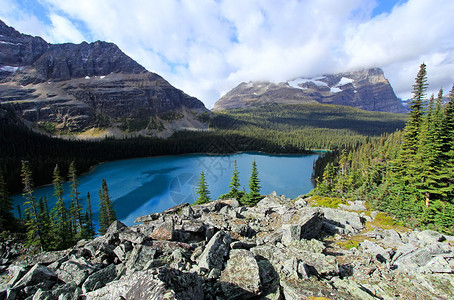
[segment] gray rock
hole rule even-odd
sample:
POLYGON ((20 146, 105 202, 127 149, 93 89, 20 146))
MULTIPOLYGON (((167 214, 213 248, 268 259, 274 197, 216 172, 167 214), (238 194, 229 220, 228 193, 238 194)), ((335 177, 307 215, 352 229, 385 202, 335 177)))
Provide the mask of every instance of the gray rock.
POLYGON ((149 261, 155 258, 157 251, 154 247, 142 245, 138 245, 136 246, 135 246, 130 255, 127 261, 124 265, 125 272, 128 274, 136 270, 142 270, 146 266, 149 261))
POLYGON ((36 285, 43 282, 57 283, 57 276, 55 272, 44 266, 37 264, 31 268, 21 279, 14 284, 13 288, 21 289, 30 286, 36 285))
POLYGON ((27 269, 23 267, 19 266, 12 265, 8 268, 10 279, 8 283, 9 286, 14 286, 16 282, 17 282, 27 273, 27 269))
POLYGON ((108 228, 105 234, 106 235, 112 235, 116 233, 117 233, 124 228, 127 228, 127 226, 121 222, 117 220, 113 222, 112 223, 108 228))
POLYGON ((83 293, 86 293, 103 287, 108 283, 114 280, 117 276, 116 269, 115 265, 111 264, 105 268, 94 273, 89 276, 85 281, 82 286, 82 289, 83 293))
POLYGON ((332 283, 337 289, 345 291, 351 295, 352 299, 365 300, 373 300, 378 298, 376 297, 372 296, 370 291, 369 291, 363 286, 351 280, 347 279, 341 279, 336 277, 331 280, 332 283))
POLYGON ((382 247, 368 240, 365 240, 365 241, 361 243, 361 246, 364 250, 364 252, 373 254, 378 261, 382 263, 389 262, 391 258, 391 250, 386 250, 382 247))
POLYGON ((134 222, 135 223, 146 223, 151 222, 157 220, 158 220, 161 215, 158 213, 153 213, 148 215, 137 217, 134 222))
POLYGON ((155 227, 153 232, 150 237, 153 239, 158 240, 169 240, 167 241, 173 240, 174 236, 174 222, 171 220, 163 222, 155 227))
POLYGON ((81 285, 89 275, 95 271, 95 268, 87 263, 88 262, 81 263, 81 261, 70 260, 63 263, 56 271, 59 280, 61 280, 66 283, 70 283, 73 282, 77 285, 81 285))
POLYGON ((107 300, 116 299, 120 297, 127 299, 148 299, 152 300, 165 299, 203 299, 204 296, 201 279, 196 275, 191 273, 186 273, 173 269, 165 268, 161 268, 156 270, 148 270, 135 272, 118 280, 110 282, 104 287, 91 292, 86 293, 86 299, 107 300))
MULTIPOLYGON (((358 213, 329 208, 322 207, 320 208, 328 224, 335 226, 336 232, 333 233, 350 234, 356 234, 364 228, 361 218, 358 213)), ((329 226, 330 229, 334 227, 329 226)))
POLYGON ((292 200, 283 196, 277 196, 276 192, 275 191, 268 195, 257 203, 257 208, 263 211, 274 211, 282 214, 283 213, 288 210, 295 207, 295 206, 292 200))
POLYGON ((237 250, 232 250, 226 267, 222 272, 220 279, 220 282, 223 293, 228 299, 252 297, 260 294, 262 289, 261 284, 259 267, 254 257, 250 251, 239 249, 237 250))
POLYGON ((119 238, 122 243, 123 243, 126 241, 130 241, 131 243, 138 244, 142 244, 146 239, 146 237, 142 234, 134 231, 128 228, 124 228, 120 233, 119 231, 119 238))
POLYGON ((426 231, 418 232, 416 234, 417 238, 418 238, 424 242, 424 243, 428 244, 436 242, 442 242, 446 239, 443 235, 438 232, 430 230, 424 230, 426 231))
POLYGON ((205 268, 210 270, 214 268, 222 269, 223 265, 224 259, 229 253, 229 246, 232 241, 229 235, 223 231, 219 231, 212 237, 206 246, 203 252, 200 256, 198 265, 202 268, 205 268))
POLYGON ((288 245, 294 241, 298 241, 302 239, 311 239, 319 236, 323 223, 321 217, 322 215, 316 210, 311 210, 306 213, 302 214, 297 224, 284 224, 282 227, 283 233, 282 238, 282 242, 284 245, 288 245))

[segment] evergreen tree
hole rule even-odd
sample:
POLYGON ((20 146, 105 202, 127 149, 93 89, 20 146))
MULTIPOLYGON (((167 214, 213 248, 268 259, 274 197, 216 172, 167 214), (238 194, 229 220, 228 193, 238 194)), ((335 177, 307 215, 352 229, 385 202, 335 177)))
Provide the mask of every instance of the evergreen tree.
POLYGON ((415 156, 418 150, 419 141, 423 122, 423 118, 425 111, 426 102, 425 98, 425 94, 427 87, 427 79, 426 66, 424 63, 420 65, 420 69, 415 79, 416 83, 413 87, 413 96, 410 102, 409 108, 410 108, 409 118, 404 129, 404 137, 400 157, 395 165, 396 167, 396 171, 400 173, 400 177, 409 184, 415 184, 417 179, 413 177, 417 173, 418 165, 415 156))
POLYGON ((442 146, 441 144, 442 153, 441 157, 443 164, 443 166, 440 177, 441 189, 445 197, 452 203, 454 203, 454 85, 450 92, 449 97, 449 101, 444 111, 442 128, 441 131, 441 136, 442 146))
POLYGON ((208 189, 208 186, 206 181, 204 172, 202 171, 200 174, 200 178, 197 186, 197 190, 196 192, 198 196, 197 200, 193 203, 197 205, 202 204, 204 204, 210 202, 210 198, 209 195, 210 193, 208 189))
POLYGON ((232 188, 231 189, 228 193, 220 196, 220 198, 225 199, 230 198, 234 198, 238 200, 240 200, 244 194, 240 189, 241 185, 240 186, 239 173, 237 166, 237 162, 238 161, 234 160, 234 168, 230 183, 228 187, 232 188))
POLYGON ((104 235, 107 231, 108 227, 116 220, 116 215, 110 198, 107 184, 105 179, 103 179, 102 183, 102 187, 99 191, 100 207, 100 230, 99 230, 101 235, 104 235))
POLYGON ((70 224, 68 221, 68 214, 65 205, 63 197, 64 192, 63 187, 63 182, 58 165, 56 165, 54 169, 53 175, 54 195, 57 200, 55 207, 52 209, 53 225, 54 234, 53 249, 64 249, 71 245, 72 239, 70 229, 70 224))
POLYGON ((82 223, 83 225, 82 209, 80 205, 80 201, 79 197, 80 193, 78 190, 79 183, 77 177, 77 173, 74 160, 72 161, 69 167, 68 176, 70 182, 71 192, 69 197, 71 198, 71 208, 70 213, 73 224, 76 228, 76 232, 78 232, 78 237, 81 237, 82 233, 81 232, 83 228, 82 223))
POLYGON ((0 170, 0 232, 2 232, 6 230, 10 230, 9 231, 14 229, 15 219, 12 212, 12 202, 9 196, 4 178, 2 173, 0 170))
POLYGON ((38 202, 39 214, 39 222, 41 225, 41 235, 43 243, 43 250, 50 250, 53 238, 52 229, 52 225, 49 213, 47 202, 47 197, 41 197, 38 202))
POLYGON ((262 198, 261 194, 260 193, 260 181, 258 177, 258 173, 257 166, 255 160, 254 160, 252 164, 252 169, 249 184, 249 193, 243 197, 241 203, 249 206, 253 206, 257 204, 262 198))
POLYGON ((95 230, 93 220, 93 216, 91 202, 91 197, 89 191, 87 194, 87 208, 85 218, 85 223, 84 238, 89 239, 90 239, 94 238, 95 234, 95 230))
POLYGON ((22 161, 21 174, 22 180, 23 186, 24 184, 23 193, 26 219, 27 235, 27 246, 36 246, 43 250, 43 242, 39 220, 39 216, 37 204, 34 195, 34 187, 31 169, 28 161, 22 161))

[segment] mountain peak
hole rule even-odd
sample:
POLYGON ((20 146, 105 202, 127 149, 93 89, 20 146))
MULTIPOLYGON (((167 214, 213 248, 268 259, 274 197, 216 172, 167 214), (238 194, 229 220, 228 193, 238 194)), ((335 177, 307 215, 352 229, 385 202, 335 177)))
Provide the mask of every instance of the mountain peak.
POLYGON ((139 132, 145 135, 167 136, 181 128, 204 128, 207 126, 197 121, 197 113, 206 111, 204 104, 199 100, 184 93, 171 85, 159 75, 150 72, 124 53, 113 43, 103 41, 59 44, 50 44, 41 38, 20 33, 13 28, 0 21, 0 106, 9 106, 22 118, 34 127, 43 128, 52 134, 85 131, 95 127, 103 127, 106 132, 115 132, 115 136, 126 136, 139 132))
POLYGON ((279 83, 257 82, 242 83, 233 89, 216 102, 213 110, 218 110, 240 108, 258 106, 269 103, 288 104, 320 103, 325 104, 347 105, 371 111, 398 112, 404 112, 406 111, 397 97, 387 79, 385 78, 383 70, 379 68, 372 68, 357 71, 334 74, 328 74, 312 78, 299 77, 288 81, 279 83))

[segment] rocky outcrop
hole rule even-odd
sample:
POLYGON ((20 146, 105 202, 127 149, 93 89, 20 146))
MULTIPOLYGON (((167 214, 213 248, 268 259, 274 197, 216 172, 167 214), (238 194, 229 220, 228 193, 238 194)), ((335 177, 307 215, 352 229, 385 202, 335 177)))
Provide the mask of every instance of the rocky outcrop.
POLYGON ((264 82, 256 82, 242 83, 233 89, 217 101, 213 110, 220 110, 251 107, 255 107, 268 104, 296 104, 317 103, 354 106, 363 110, 402 113, 407 111, 396 96, 388 80, 386 79, 382 70, 378 68, 359 70, 361 71, 325 75, 314 78, 299 78, 285 82, 278 83, 264 82))
POLYGON ((198 114, 208 111, 199 99, 189 96, 171 85, 159 75, 150 72, 122 52, 115 44, 99 41, 93 43, 69 44, 49 44, 41 38, 22 34, 0 21, 0 105, 12 107, 20 117, 39 129, 52 134, 84 131, 93 127, 112 128, 124 135, 135 133, 148 134, 170 134, 173 130, 186 129, 204 129, 206 125, 198 121, 198 114))
MULTIPOLYGON (((254 207, 243 207, 235 199, 214 201, 208 204, 191 206, 183 204, 159 213, 154 213, 137 219, 141 224, 129 227, 117 221, 110 226, 106 234, 89 241, 81 241, 72 249, 29 256, 15 256, 5 265, 0 287, 0 297, 7 299, 87 299, 306 299, 321 297, 332 299, 450 299, 454 297, 454 238, 434 231, 420 231, 384 229, 373 225, 374 212, 365 212, 364 202, 355 202, 338 209, 308 206, 305 200, 296 201, 271 193, 254 207), (355 247, 340 247, 347 242, 355 247)), ((3 249, 11 247, 9 242, 3 249)))

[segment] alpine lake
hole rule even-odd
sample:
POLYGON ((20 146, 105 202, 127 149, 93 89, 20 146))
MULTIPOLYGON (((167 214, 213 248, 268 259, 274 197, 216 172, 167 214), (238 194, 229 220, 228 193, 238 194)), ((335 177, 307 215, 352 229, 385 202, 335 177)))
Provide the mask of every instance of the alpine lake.
MULTIPOLYGON (((313 187, 311 179, 313 164, 320 154, 302 155, 274 155, 258 153, 239 153, 228 155, 211 155, 201 154, 155 157, 123 160, 105 163, 98 165, 89 172, 79 177, 79 195, 84 213, 86 208, 87 193, 90 193, 94 218, 98 219, 99 209, 98 191, 101 186, 103 177, 107 182, 110 196, 118 219, 130 227, 137 217, 157 212, 161 212, 171 207, 185 202, 192 203, 197 199, 196 191, 200 173, 204 172, 212 200, 231 190, 228 186, 233 172, 234 163, 236 159, 241 186, 248 192, 248 185, 253 161, 256 161, 258 170, 262 195, 266 195, 274 191, 287 197, 292 198, 308 193, 313 187)), ((53 207, 56 202, 53 185, 38 187, 34 193, 35 198, 47 197, 49 208, 53 207)), ((21 194, 13 196, 15 214, 18 216, 18 204, 24 214, 23 199, 21 194)), ((64 198, 68 209, 70 202, 70 188, 69 183, 64 183, 64 198)))

